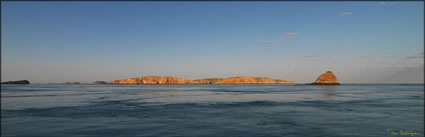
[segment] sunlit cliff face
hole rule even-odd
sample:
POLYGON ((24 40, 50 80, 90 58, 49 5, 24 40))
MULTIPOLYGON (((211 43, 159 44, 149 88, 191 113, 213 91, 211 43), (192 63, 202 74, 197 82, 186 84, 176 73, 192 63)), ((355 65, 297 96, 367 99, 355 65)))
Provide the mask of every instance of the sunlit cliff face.
POLYGON ((108 82, 108 84, 288 84, 297 83, 294 81, 278 80, 274 80, 269 78, 263 77, 234 77, 222 79, 220 78, 201 79, 199 80, 187 80, 182 78, 172 77, 150 76, 146 76, 148 77, 142 77, 125 79, 108 82))
POLYGON ((320 75, 314 83, 339 83, 339 82, 336 77, 331 71, 328 71, 320 75))

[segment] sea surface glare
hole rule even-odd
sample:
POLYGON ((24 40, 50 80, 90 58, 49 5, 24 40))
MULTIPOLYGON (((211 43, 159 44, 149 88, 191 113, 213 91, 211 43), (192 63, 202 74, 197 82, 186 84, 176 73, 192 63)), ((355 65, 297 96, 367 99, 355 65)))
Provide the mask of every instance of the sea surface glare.
POLYGON ((309 137, 318 136, 347 136, 356 137, 379 136, 417 136, 424 137, 424 85, 368 84, 347 84, 336 86, 291 85, 274 84, 254 85, 147 85, 75 85, 53 84, 31 84, 29 85, 1 85, 1 136, 265 136, 269 137, 278 136, 309 137), (402 133, 416 133, 414 134, 400 134, 402 133))

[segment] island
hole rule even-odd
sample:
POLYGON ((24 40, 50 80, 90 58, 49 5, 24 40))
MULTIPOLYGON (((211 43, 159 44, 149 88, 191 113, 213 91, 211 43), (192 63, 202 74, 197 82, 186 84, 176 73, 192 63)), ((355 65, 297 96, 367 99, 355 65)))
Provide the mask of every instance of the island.
POLYGON ((96 81, 88 83, 89 84, 107 84, 107 82, 103 81, 96 81))
POLYGON ((322 74, 317 78, 315 82, 306 84, 307 85, 340 85, 340 84, 336 77, 331 71, 328 71, 322 74))
MULTIPOLYGON (((96 81, 88 83, 83 83, 76 81, 65 82, 64 84, 298 84, 294 81, 283 80, 277 79, 272 79, 265 77, 259 77, 243 76, 224 78, 211 78, 192 80, 188 80, 183 78, 166 76, 147 76, 143 77, 128 78, 119 80, 115 80, 107 82, 103 81, 96 81)), ((327 71, 318 77, 315 82, 304 84, 307 85, 341 85, 335 75, 331 71, 327 71)), ((16 81, 1 82, 1 84, 29 84, 29 80, 19 80, 16 81)))
POLYGON ((1 84, 29 84, 31 83, 27 80, 16 80, 18 81, 13 81, 1 82, 1 84))
POLYGON ((73 81, 69 82, 65 82, 65 84, 80 84, 80 82, 76 81, 73 81))
POLYGON ((253 77, 245 76, 241 77, 219 78, 212 78, 193 80, 188 80, 181 78, 176 77, 158 76, 145 76, 147 77, 142 77, 130 78, 118 80, 107 82, 107 84, 294 84, 297 82, 293 81, 282 80, 276 79, 272 79, 265 77, 253 77))

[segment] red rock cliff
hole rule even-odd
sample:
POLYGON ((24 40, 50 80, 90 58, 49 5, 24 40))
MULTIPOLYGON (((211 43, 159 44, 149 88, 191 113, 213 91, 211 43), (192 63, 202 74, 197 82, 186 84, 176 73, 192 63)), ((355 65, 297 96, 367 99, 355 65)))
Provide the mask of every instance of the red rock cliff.
POLYGON ((141 77, 125 79, 112 81, 108 82, 108 84, 289 84, 296 83, 295 81, 277 80, 273 80, 269 78, 263 77, 233 77, 224 79, 220 78, 198 79, 200 80, 187 80, 182 78, 172 77, 149 76, 148 76, 146 77, 141 77))
POLYGON ((315 82, 311 83, 314 85, 339 85, 339 82, 336 77, 331 71, 328 71, 322 74, 317 78, 315 82))
POLYGON ((216 84, 284 84, 297 83, 293 81, 275 80, 265 77, 230 77, 232 78, 227 78, 220 81, 217 81, 216 84))
POLYGON ((172 77, 168 77, 152 76, 148 76, 146 77, 141 77, 125 79, 108 82, 108 84, 190 84, 193 82, 190 80, 186 80, 182 78, 172 77))

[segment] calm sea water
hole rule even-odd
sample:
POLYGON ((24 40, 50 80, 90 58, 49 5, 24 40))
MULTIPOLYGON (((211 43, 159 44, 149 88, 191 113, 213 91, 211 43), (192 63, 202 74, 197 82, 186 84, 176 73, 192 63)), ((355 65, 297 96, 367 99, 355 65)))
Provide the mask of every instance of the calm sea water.
POLYGON ((51 84, 33 84, 29 85, 1 85, 1 136, 8 136, 301 136, 351 136, 356 137, 373 136, 424 136, 424 85, 402 85, 350 84, 335 86, 279 85, 73 85, 51 84), (409 135, 400 134, 400 130, 418 133, 409 135), (389 129, 393 131, 391 135, 389 129))

